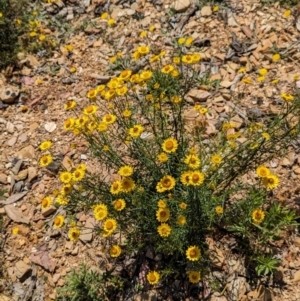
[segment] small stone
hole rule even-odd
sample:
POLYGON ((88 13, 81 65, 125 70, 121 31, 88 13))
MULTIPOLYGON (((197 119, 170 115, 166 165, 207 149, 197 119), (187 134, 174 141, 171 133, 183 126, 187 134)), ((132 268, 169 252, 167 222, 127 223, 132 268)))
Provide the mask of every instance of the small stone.
POLYGON ((174 8, 176 12, 182 12, 184 11, 190 6, 191 2, 190 0, 176 0, 174 4, 174 8))
POLYGON ((292 281, 295 282, 299 282, 300 280, 300 270, 299 270, 295 272, 294 277, 292 281))
POLYGON ((14 146, 17 140, 17 137, 15 136, 13 137, 7 141, 7 145, 11 147, 14 146))
POLYGON ((79 239, 84 242, 88 242, 92 241, 93 234, 93 230, 95 226, 95 219, 93 217, 89 217, 86 222, 83 230, 82 231, 80 236, 79 239))
POLYGON ((7 176, 5 174, 1 173, 0 174, 0 183, 3 184, 7 184, 7 176))
POLYGON ((23 133, 19 136, 18 140, 23 143, 27 141, 28 140, 28 136, 24 133, 23 133))
POLYGON ((13 103, 18 96, 19 94, 19 89, 13 86, 7 86, 3 88, 0 88, 0 100, 4 103, 9 104, 13 103))
POLYGON ((42 209, 42 214, 45 218, 46 217, 52 214, 57 211, 56 207, 52 206, 51 207, 44 209, 42 209))
POLYGON ((79 247, 77 245, 74 249, 73 251, 72 249, 71 255, 75 256, 78 255, 79 251, 79 247))
POLYGON ((37 172, 36 168, 30 166, 29 168, 28 166, 28 181, 29 183, 34 179, 37 177, 37 172))
POLYGON ((233 85, 233 82, 225 80, 223 81, 221 81, 220 84, 221 87, 228 88, 232 85, 233 85))
POLYGON ((204 102, 205 101, 211 96, 211 93, 198 89, 193 89, 189 91, 185 97, 186 100, 191 99, 194 101, 204 102))
POLYGON ((61 276, 58 272, 57 274, 54 274, 52 279, 54 283, 57 283, 61 276))
POLYGON ((6 129, 9 133, 13 134, 14 132, 14 125, 12 123, 8 121, 6 124, 6 129))
POLYGON ((287 158, 283 158, 281 162, 281 165, 285 167, 289 167, 291 164, 290 160, 287 158))
POLYGON ((296 247, 300 247, 300 237, 296 237, 294 240, 294 244, 296 247))
POLYGON ((29 131, 32 132, 38 128, 39 126, 40 125, 36 122, 32 124, 29 126, 29 131))
POLYGON ((208 16, 212 15, 212 10, 210 6, 204 6, 203 8, 202 6, 201 12, 201 16, 208 16))
POLYGON ((22 261, 18 261, 15 266, 15 271, 14 271, 16 276, 20 279, 25 280, 24 278, 26 277, 27 278, 29 277, 29 273, 32 271, 31 267, 24 262, 22 261))
POLYGON ((23 148, 19 151, 16 154, 17 157, 21 159, 34 159, 35 157, 35 151, 33 146, 32 145, 28 145, 30 146, 27 146, 23 148))
POLYGON ((26 179, 28 174, 28 170, 26 169, 22 170, 18 173, 19 174, 15 176, 14 179, 17 181, 25 180, 26 179))
POLYGON ((18 174, 22 165, 23 161, 24 160, 18 160, 13 167, 11 171, 15 174, 18 174))
POLYGON ((44 127, 45 128, 47 132, 51 133, 55 130, 57 126, 56 123, 52 122, 47 122, 44 127))

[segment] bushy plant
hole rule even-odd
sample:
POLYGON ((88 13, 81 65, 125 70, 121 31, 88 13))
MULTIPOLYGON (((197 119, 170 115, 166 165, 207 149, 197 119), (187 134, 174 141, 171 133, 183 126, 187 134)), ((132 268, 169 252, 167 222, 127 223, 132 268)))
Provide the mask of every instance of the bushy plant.
MULTIPOLYGON (((74 221, 74 215, 80 211, 92 211, 97 223, 94 232, 102 238, 104 247, 112 259, 134 252, 142 254, 149 248, 162 255, 164 259, 159 271, 155 263, 146 276, 149 284, 156 284, 160 279, 186 273, 191 283, 198 283, 201 275, 206 273, 209 257, 206 239, 221 228, 243 238, 247 243, 247 254, 251 253, 253 261, 268 253, 266 246, 276 238, 281 230, 294 222, 294 213, 278 204, 268 193, 279 185, 280 179, 263 163, 285 152, 289 141, 299 134, 299 122, 300 100, 298 95, 282 93, 284 105, 280 114, 270 117, 263 122, 250 122, 239 128, 229 117, 220 126, 219 130, 211 134, 207 133, 209 110, 198 103, 192 109, 185 98, 189 90, 202 82, 199 71, 200 54, 193 52, 184 54, 194 41, 190 38, 181 38, 176 43, 176 51, 171 58, 165 58, 165 51, 152 53, 149 46, 141 45, 132 53, 131 66, 137 66, 142 61, 148 61, 148 66, 145 70, 133 73, 131 69, 124 70, 105 85, 99 85, 87 93, 90 104, 81 110, 77 108, 75 100, 65 103, 65 110, 71 110, 77 115, 64 121, 64 129, 84 137, 97 162, 97 173, 88 172, 85 164, 80 164, 71 171, 64 171, 59 175, 63 185, 60 191, 55 191, 55 203, 64 206, 68 216, 69 239, 76 241, 83 230, 74 221)), ((46 153, 39 159, 42 166, 48 166, 53 160, 52 153, 46 153)), ((64 227, 66 223, 64 215, 54 218, 54 227, 64 227)), ((39 146, 44 152, 51 147, 51 141, 46 141, 39 146)), ((54 200, 49 196, 43 200, 42 207, 47 207, 54 200)), ((273 268, 264 271, 272 272, 273 268)))

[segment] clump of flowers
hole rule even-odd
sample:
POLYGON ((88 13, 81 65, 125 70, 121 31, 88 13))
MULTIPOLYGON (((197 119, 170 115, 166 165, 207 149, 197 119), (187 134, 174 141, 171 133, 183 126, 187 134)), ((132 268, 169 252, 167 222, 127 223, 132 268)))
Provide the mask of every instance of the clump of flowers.
MULTIPOLYGON (((281 115, 265 124, 254 122, 238 127, 230 118, 221 124, 218 132, 207 134, 207 118, 210 113, 208 108, 196 105, 193 110, 202 117, 203 123, 191 122, 184 117, 184 113, 191 108, 184 98, 190 89, 200 84, 198 73, 201 56, 192 50, 194 40, 190 37, 180 37, 176 44, 178 52, 169 60, 164 51, 154 53, 149 45, 141 44, 131 54, 133 64, 140 60, 148 62, 145 70, 136 71, 128 68, 121 71, 106 84, 95 87, 87 92, 88 105, 81 107, 71 100, 65 104, 65 109, 74 111, 74 115, 64 120, 63 129, 86 140, 92 153, 97 160, 96 167, 99 172, 91 174, 83 164, 59 172, 59 178, 62 185, 54 201, 64 207, 71 220, 81 210, 89 211, 96 221, 95 233, 108 245, 107 252, 112 259, 120 260, 133 249, 141 255, 150 247, 161 254, 166 261, 172 265, 172 270, 180 271, 192 283, 198 283, 205 275, 205 263, 208 258, 205 240, 208 235, 217 232, 219 227, 248 239, 250 249, 257 255, 256 245, 265 246, 272 231, 278 231, 292 222, 294 216, 290 211, 276 207, 267 192, 280 186, 280 180, 275 171, 268 167, 266 162, 275 155, 268 151, 276 146, 286 146, 292 134, 299 131, 299 123, 291 123, 291 115, 297 116, 300 106, 298 97, 285 94, 280 96, 287 101, 281 115), (253 184, 248 184, 244 177, 252 178, 253 184), (275 226, 274 220, 280 216, 281 222, 275 226), (101 172, 105 168, 109 170, 108 176, 101 172)), ((67 224, 62 216, 54 219, 54 226, 66 230, 71 241, 78 241, 80 234, 80 226, 67 224)), ((163 263, 160 271, 153 266, 146 277, 149 284, 154 285, 165 279, 163 270, 168 265, 163 263)), ((51 163, 52 154, 43 154, 39 163, 45 167, 51 163)), ((259 76, 266 77, 268 70, 264 68, 258 70, 259 76)), ((253 83, 250 78, 244 77, 243 82, 247 84, 253 83)), ((101 18, 106 21, 110 16, 103 14, 101 18)), ((148 36, 142 31, 142 37, 148 36)), ((117 55, 112 64, 118 60, 117 55)), ((238 72, 245 73, 245 69, 238 72)))

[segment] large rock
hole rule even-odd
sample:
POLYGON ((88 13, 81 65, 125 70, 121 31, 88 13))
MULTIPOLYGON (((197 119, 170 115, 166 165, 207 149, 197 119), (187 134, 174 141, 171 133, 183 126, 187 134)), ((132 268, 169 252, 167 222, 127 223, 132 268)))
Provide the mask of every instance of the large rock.
POLYGON ((16 156, 21 159, 27 158, 28 159, 34 159, 35 157, 35 151, 33 146, 32 145, 28 145, 30 146, 25 147, 16 153, 16 156))
POLYGON ((176 0, 174 4, 174 8, 176 12, 182 12, 186 10, 191 4, 191 1, 189 0, 176 0))
POLYGON ((14 102, 15 100, 19 95, 19 90, 17 87, 11 86, 0 87, 0 99, 3 103, 10 104, 14 102))
POLYGON ((18 278, 24 280, 25 277, 30 275, 29 274, 32 270, 30 266, 28 265, 23 261, 18 261, 15 266, 15 274, 17 277, 18 278))

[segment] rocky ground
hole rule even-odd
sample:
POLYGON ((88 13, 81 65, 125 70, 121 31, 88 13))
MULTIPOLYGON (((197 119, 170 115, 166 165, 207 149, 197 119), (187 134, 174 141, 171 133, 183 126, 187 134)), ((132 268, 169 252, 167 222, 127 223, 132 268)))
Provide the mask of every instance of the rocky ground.
MULTIPOLYGON (((270 112, 278 112, 281 104, 280 93, 290 91, 295 85, 300 89, 300 9, 293 8, 291 14, 277 4, 263 7, 259 1, 246 0, 238 1, 222 1, 213 5, 201 4, 200 8, 191 0, 164 1, 156 0, 134 0, 130 1, 106 0, 61 1, 45 4, 43 9, 49 17, 59 17, 71 26, 63 36, 58 28, 53 30, 60 42, 60 48, 54 51, 51 57, 44 57, 41 52, 37 55, 23 54, 17 68, 4 70, 0 75, 0 179, 0 191, 5 190, 0 210, 1 218, 1 261, 3 277, 0 288, 0 300, 55 300, 56 288, 64 286, 64 277, 83 260, 88 263, 98 262, 105 266, 105 257, 100 250, 100 242, 90 233, 83 233, 77 243, 69 242, 59 231, 50 228, 51 218, 56 209, 41 211, 41 200, 58 186, 57 174, 60 163, 68 170, 75 164, 85 162, 93 169, 85 142, 70 135, 62 130, 64 120, 70 114, 63 109, 65 102, 73 99, 83 108, 87 103, 86 93, 100 83, 105 83, 114 73, 108 60, 119 52, 125 55, 131 53, 134 48, 142 43, 149 44, 154 49, 165 50, 167 56, 173 52, 175 39, 187 35, 194 39, 193 47, 202 54, 200 69, 203 75, 209 72, 209 79, 218 81, 219 87, 212 91, 205 85, 190 91, 187 100, 191 103, 202 103, 208 108, 209 133, 216 131, 216 125, 233 106, 237 110, 233 119, 238 126, 248 122, 249 117, 262 118, 270 112), (46 139, 54 142, 56 161, 47 169, 39 167, 38 161, 40 156, 39 144, 46 139), (98 17, 107 11, 116 22, 114 27, 107 26, 107 21, 98 17), (269 70, 265 81, 260 83, 258 71, 261 67, 269 70), (281 59, 275 62, 271 55, 280 53, 281 59), (72 53, 65 49, 65 45, 72 45, 72 53), (140 37, 141 31, 147 31, 147 37, 140 37), (155 31, 149 32, 149 26, 155 26, 155 31), (18 227, 17 235, 13 230, 18 227)), ((244 261, 231 252, 232 245, 227 241, 209 241, 211 252, 215 255, 215 277, 222 280, 225 285, 222 293, 215 292, 203 282, 204 292, 202 296, 214 301, 237 300, 300 300, 300 238, 295 227, 282 234, 282 240, 275 246, 279 249, 278 256, 282 261, 278 271, 267 285, 264 281, 252 285, 247 277, 244 261)), ((297 210, 300 203, 300 159, 299 152, 300 140, 296 139, 284 158, 273 160, 270 164, 281 178, 281 187, 274 192, 279 201, 297 210)), ((93 226, 93 217, 81 212, 75 218, 85 227, 93 226)), ((160 300, 155 290, 135 297, 136 300, 160 300)), ((185 112, 189 118, 197 118, 190 112, 185 112)))

